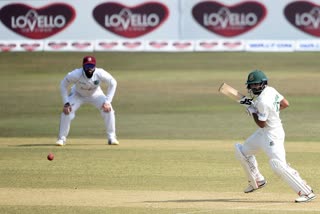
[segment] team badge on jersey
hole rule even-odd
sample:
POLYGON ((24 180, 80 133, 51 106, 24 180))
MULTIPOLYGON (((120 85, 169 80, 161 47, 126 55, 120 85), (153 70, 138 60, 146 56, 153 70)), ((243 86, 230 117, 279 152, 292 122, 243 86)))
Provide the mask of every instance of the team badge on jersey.
POLYGON ((254 75, 252 74, 250 74, 248 79, 250 80, 248 81, 254 81, 255 79, 254 75))
POLYGON ((94 83, 94 85, 99 85, 99 80, 95 80, 94 83))

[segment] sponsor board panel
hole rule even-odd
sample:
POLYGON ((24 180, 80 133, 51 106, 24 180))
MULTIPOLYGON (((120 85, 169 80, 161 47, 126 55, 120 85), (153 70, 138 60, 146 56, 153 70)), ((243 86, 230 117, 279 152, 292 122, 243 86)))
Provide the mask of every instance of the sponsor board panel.
POLYGON ((194 51, 194 41, 192 40, 173 40, 175 41, 171 41, 170 40, 172 49, 171 51, 176 52, 190 52, 194 51))
POLYGON ((194 41, 188 40, 96 40, 95 45, 95 51, 133 51, 137 52, 141 51, 152 52, 187 52, 194 51, 194 41))
POLYGON ((117 40, 97 40, 95 41, 94 50, 97 51, 118 51, 120 46, 121 46, 121 41, 117 40))
POLYGON ((21 52, 28 52, 43 51, 43 41, 39 40, 40 41, 34 40, 22 40, 18 41, 10 40, 4 40, 0 41, 0 52, 18 51, 21 52))
POLYGON ((0 1, 0 28, 1 32, 0 39, 55 39, 59 40, 68 39, 146 39, 179 39, 179 0, 168 1, 164 0, 151 1, 139 0, 132 0, 128 1, 122 0, 109 1, 93 0, 83 0, 80 5, 78 0, 67 0, 62 3, 58 1, 46 0, 40 1, 33 0, 29 1, 0 1))
POLYGON ((145 41, 143 40, 97 40, 95 41, 94 50, 97 51, 103 52, 102 51, 106 52, 119 51, 135 52, 139 52, 144 51, 145 47, 145 41))
POLYGON ((149 40, 147 41, 146 42, 145 51, 156 52, 168 52, 173 50, 172 43, 172 41, 168 40, 149 40))
POLYGON ((43 39, 54 36, 60 34, 73 24, 76 18, 76 12, 75 7, 68 3, 64 3, 53 1, 1 1, 0 4, 1 9, 0 12, 0 19, 1 23, 0 27, 2 32, 0 36, 1 39, 43 39))
POLYGON ((296 41, 296 43, 295 50, 298 51, 320 51, 320 40, 300 40, 296 41))
POLYGON ((286 19, 295 29, 308 35, 315 37, 320 37, 320 1, 317 1, 317 3, 315 3, 311 1, 295 1, 288 3, 285 7, 283 12, 286 19))
POLYGON ((5 0, 0 2, 0 40, 49 39, 59 40, 108 39, 115 40, 119 39, 146 40, 197 40, 201 39, 210 40, 214 39, 265 40, 276 40, 301 39, 305 40, 316 39, 320 37, 320 0, 307 1, 295 0, 270 1, 266 0, 257 1, 243 0, 222 0, 218 1, 212 0, 208 1, 198 0, 159 0, 155 1, 139 0, 83 0, 80 5, 78 0, 55 1, 51 0, 29 0, 11 1, 5 0))
POLYGON ((120 41, 120 44, 119 51, 130 51, 135 52, 140 51, 144 51, 144 41, 142 40, 124 40, 120 41))
POLYGON ((295 51, 295 41, 293 40, 249 40, 247 41, 246 42, 246 46, 245 50, 249 52, 291 52, 295 51))
POLYGON ((200 51, 204 52, 215 51, 219 52, 220 51, 244 51, 245 47, 245 42, 240 40, 197 40, 195 43, 195 51, 200 51))
POLYGON ((257 1, 243 1, 235 0, 213 1, 190 0, 186 1, 181 1, 181 39, 217 39, 228 38, 254 40, 258 39, 265 40, 311 39, 320 36, 320 16, 318 15, 320 10, 320 1, 296 1, 292 0, 272 1, 265 0, 257 1))
POLYGON ((235 51, 264 52, 282 52, 305 51, 320 51, 320 40, 0 40, 0 52, 19 51, 65 51, 84 52, 103 51, 107 52, 116 51, 143 52, 141 51, 152 52, 189 52, 193 51, 200 52, 212 52, 235 51))
POLYGON ((83 0, 80 5, 78 0, 55 1, 51 0, 25 0, 16 1, 2 0, 0 4, 0 29, 1 51, 143 51, 292 51, 291 42, 295 42, 293 50, 300 51, 318 51, 320 35, 320 0, 305 1, 301 0, 286 0, 278 1, 222 0, 218 1, 212 0, 205 1, 201 0, 159 0, 155 1, 137 0, 83 0))
POLYGON ((65 51, 84 52, 92 52, 94 49, 94 41, 92 40, 45 40, 44 43, 44 51, 65 51))

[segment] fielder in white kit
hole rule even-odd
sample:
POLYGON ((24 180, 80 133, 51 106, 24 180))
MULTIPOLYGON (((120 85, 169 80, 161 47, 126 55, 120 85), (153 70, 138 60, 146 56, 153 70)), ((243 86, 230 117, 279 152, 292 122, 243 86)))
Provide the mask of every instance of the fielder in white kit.
POLYGON ((116 137, 115 120, 115 114, 111 104, 116 91, 117 83, 111 74, 101 68, 96 68, 96 59, 92 56, 84 56, 82 64, 82 68, 75 69, 67 74, 61 82, 60 89, 63 102, 63 111, 61 114, 59 132, 58 141, 57 139, 56 145, 61 146, 65 145, 70 128, 71 121, 75 118, 75 114, 81 105, 87 103, 94 105, 99 110, 104 121, 109 145, 118 145, 119 143, 116 137), (100 86, 103 82, 107 85, 107 91, 105 95, 100 86), (68 89, 70 85, 72 85, 70 93, 68 95, 68 89))
POLYGON ((255 70, 248 75, 247 86, 248 92, 256 98, 248 103, 248 100, 239 103, 247 105, 247 111, 253 118, 259 129, 246 139, 244 143, 235 145, 235 153, 237 158, 240 162, 248 178, 249 186, 243 191, 246 193, 250 193, 265 186, 267 182, 262 174, 260 173, 255 155, 260 150, 264 151, 268 156, 270 165, 273 171, 300 196, 294 201, 298 203, 311 201, 316 198, 311 187, 302 179, 297 171, 289 166, 286 161, 286 154, 284 146, 285 134, 280 117, 280 111, 288 107, 289 103, 279 92, 272 87, 268 85, 268 79, 262 71, 258 70, 255 70))

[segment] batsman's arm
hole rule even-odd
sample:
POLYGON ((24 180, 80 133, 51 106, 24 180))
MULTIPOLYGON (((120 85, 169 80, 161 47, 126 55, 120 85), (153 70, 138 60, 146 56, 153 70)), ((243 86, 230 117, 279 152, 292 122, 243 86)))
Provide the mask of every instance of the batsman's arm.
POLYGON ((288 107, 289 107, 289 103, 287 99, 285 98, 283 98, 280 102, 280 110, 282 110, 288 107))
POLYGON ((258 117, 257 113, 253 113, 252 115, 256 124, 261 128, 264 128, 266 125, 266 121, 260 121, 258 117))

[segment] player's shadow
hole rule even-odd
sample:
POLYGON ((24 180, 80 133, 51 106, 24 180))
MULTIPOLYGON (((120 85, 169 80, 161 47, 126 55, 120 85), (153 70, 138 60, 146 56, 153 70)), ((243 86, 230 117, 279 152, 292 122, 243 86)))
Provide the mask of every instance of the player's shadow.
MULTIPOLYGON (((28 144, 12 145, 8 145, 11 147, 60 147, 52 143, 47 143, 49 144, 28 144)), ((103 143, 97 144, 99 143, 93 144, 95 143, 90 143, 86 144, 82 143, 83 144, 68 144, 68 147, 75 147, 92 145, 99 146, 104 146, 107 144, 101 144, 103 143)))
POLYGON ((22 144, 18 145, 10 145, 13 147, 45 147, 52 146, 52 144, 22 144))
POLYGON ((284 203, 288 203, 288 201, 281 201, 261 200, 257 201, 253 200, 235 199, 234 198, 230 199, 223 198, 225 199, 188 199, 174 200, 156 201, 143 201, 146 203, 192 203, 209 202, 225 202, 247 203, 280 203, 278 204, 284 203))

